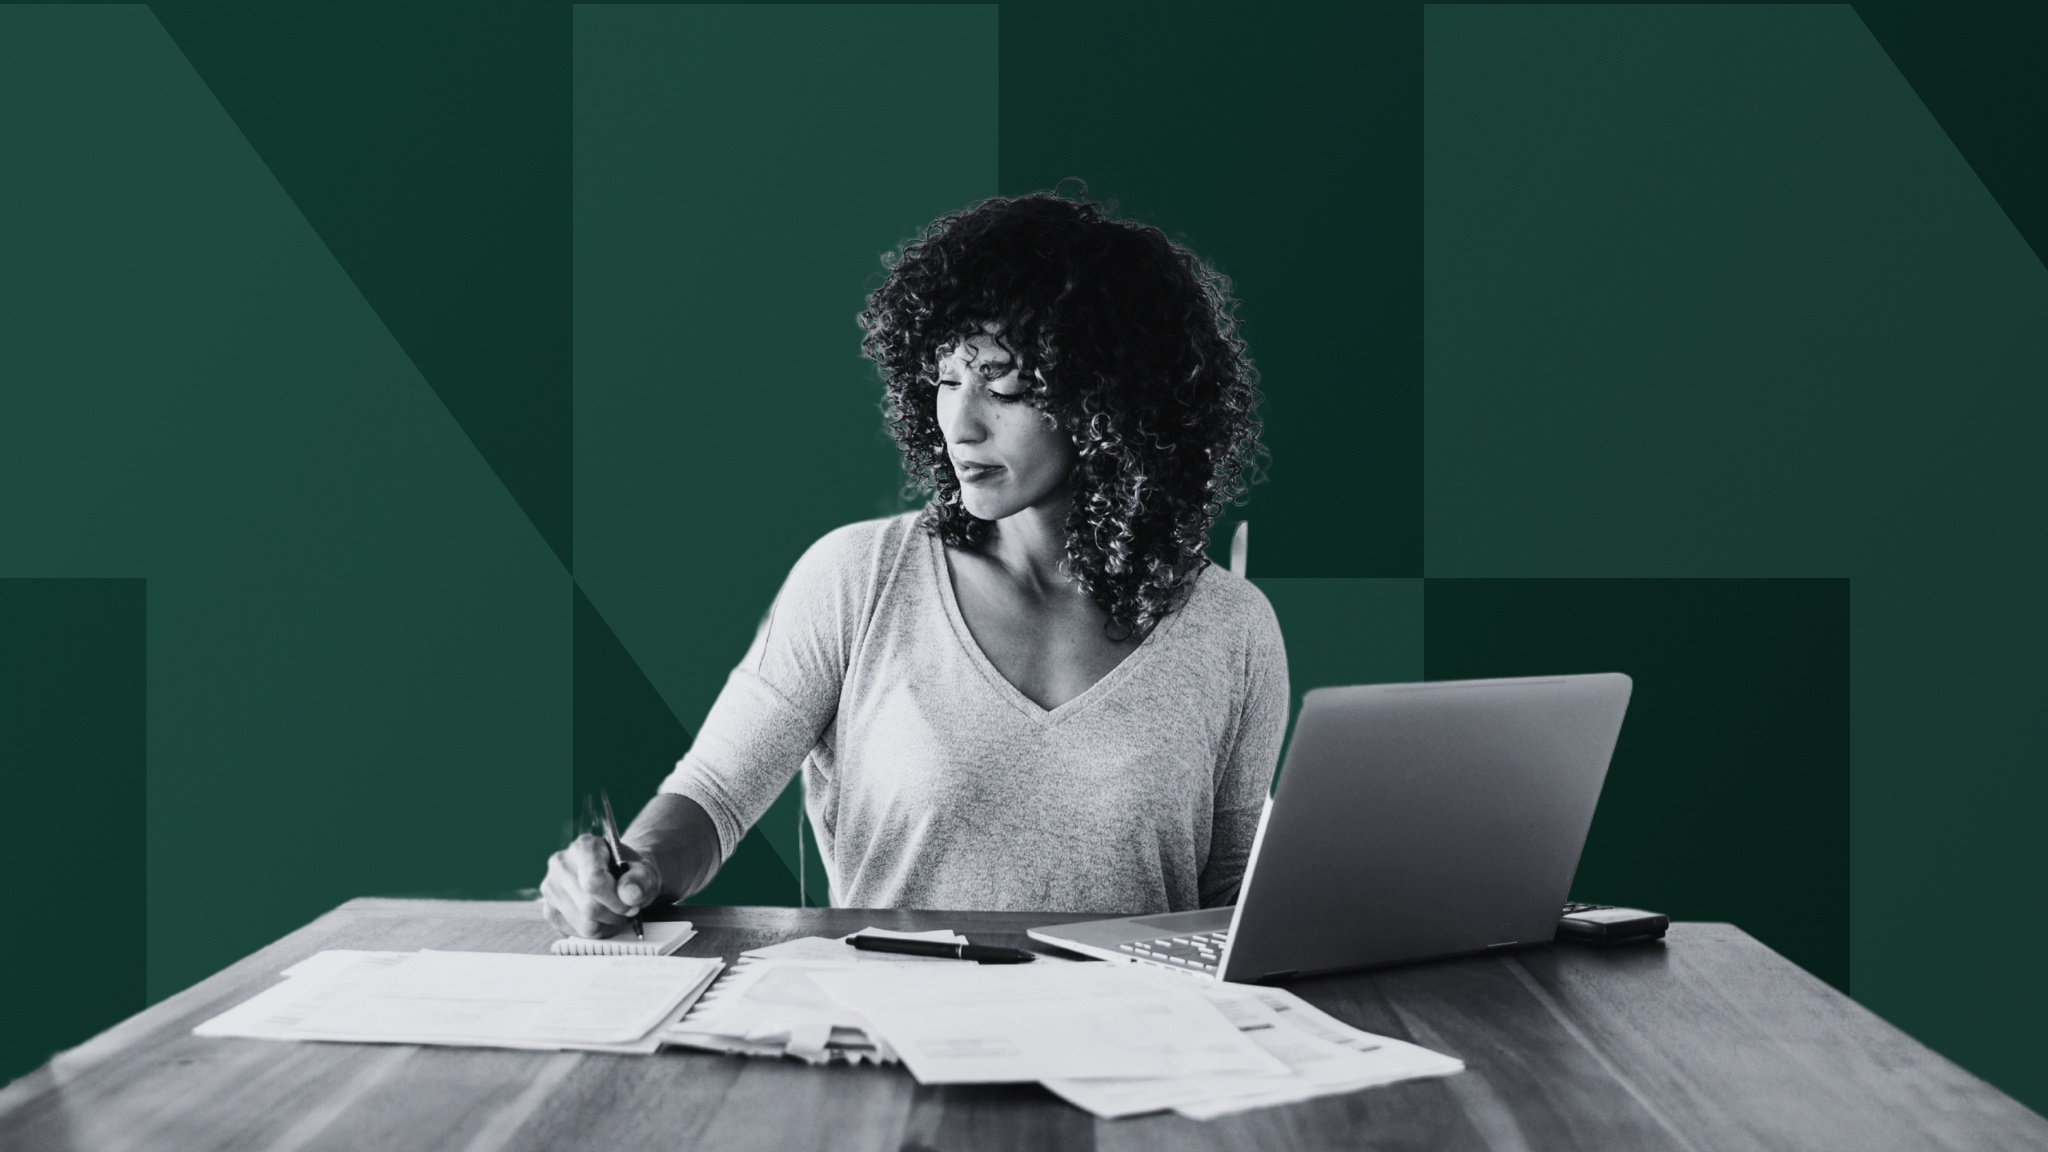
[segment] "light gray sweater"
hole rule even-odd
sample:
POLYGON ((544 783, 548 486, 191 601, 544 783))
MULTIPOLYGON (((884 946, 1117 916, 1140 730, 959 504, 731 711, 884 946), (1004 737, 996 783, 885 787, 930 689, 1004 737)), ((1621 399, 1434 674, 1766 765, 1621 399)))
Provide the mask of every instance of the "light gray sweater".
POLYGON ((693 746, 661 787, 701 803, 715 823, 725 857, 802 765, 808 809, 838 906, 1143 913, 1228 903, 1242 875, 1283 735, 1290 691, 1281 634, 1266 598, 1248 582, 1212 565, 1201 572, 1189 597, 1113 670, 1079 696, 1047 712, 1006 681, 976 645, 959 612, 943 548, 912 514, 838 528, 814 544, 794 566, 756 640, 721 692, 693 746))

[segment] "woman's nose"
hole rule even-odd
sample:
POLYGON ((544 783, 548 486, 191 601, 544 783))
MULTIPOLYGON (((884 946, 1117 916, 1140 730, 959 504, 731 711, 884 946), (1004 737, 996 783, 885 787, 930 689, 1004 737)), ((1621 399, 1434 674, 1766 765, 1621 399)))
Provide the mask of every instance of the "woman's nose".
POLYGON ((949 443, 977 443, 987 435, 986 408, 987 401, 980 394, 979 389, 963 388, 950 406, 942 404, 940 408, 940 423, 949 443))

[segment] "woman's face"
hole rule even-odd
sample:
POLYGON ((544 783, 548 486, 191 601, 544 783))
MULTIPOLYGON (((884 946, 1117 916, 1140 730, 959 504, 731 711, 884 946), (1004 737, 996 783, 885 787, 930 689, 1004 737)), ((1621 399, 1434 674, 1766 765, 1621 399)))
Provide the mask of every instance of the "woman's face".
POLYGON ((958 344, 939 361, 936 413, 967 512, 981 520, 1002 520, 1032 507, 1046 507, 1066 496, 1066 481, 1078 454, 1070 438, 1056 428, 1050 416, 1025 401, 1028 388, 1012 357, 998 346, 992 335, 979 335, 958 344))

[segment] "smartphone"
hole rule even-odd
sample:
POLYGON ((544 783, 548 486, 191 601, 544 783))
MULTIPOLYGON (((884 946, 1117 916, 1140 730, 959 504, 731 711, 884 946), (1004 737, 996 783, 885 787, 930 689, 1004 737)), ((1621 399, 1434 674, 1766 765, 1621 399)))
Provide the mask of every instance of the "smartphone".
POLYGON ((1638 909, 1583 903, 1566 904, 1560 919, 1557 939, 1597 944, 1633 943, 1658 939, 1665 935, 1669 925, 1668 915, 1638 909))

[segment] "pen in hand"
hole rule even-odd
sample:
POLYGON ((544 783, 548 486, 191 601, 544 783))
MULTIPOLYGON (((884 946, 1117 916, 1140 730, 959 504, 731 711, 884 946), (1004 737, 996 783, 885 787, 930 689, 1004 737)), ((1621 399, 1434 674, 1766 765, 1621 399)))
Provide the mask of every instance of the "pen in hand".
MULTIPOLYGON (((612 807, 605 791, 600 788, 604 831, 611 862, 609 870, 615 880, 627 871, 627 865, 624 861, 612 807)), ((641 918, 636 915, 631 919, 636 938, 645 939, 641 918)))

